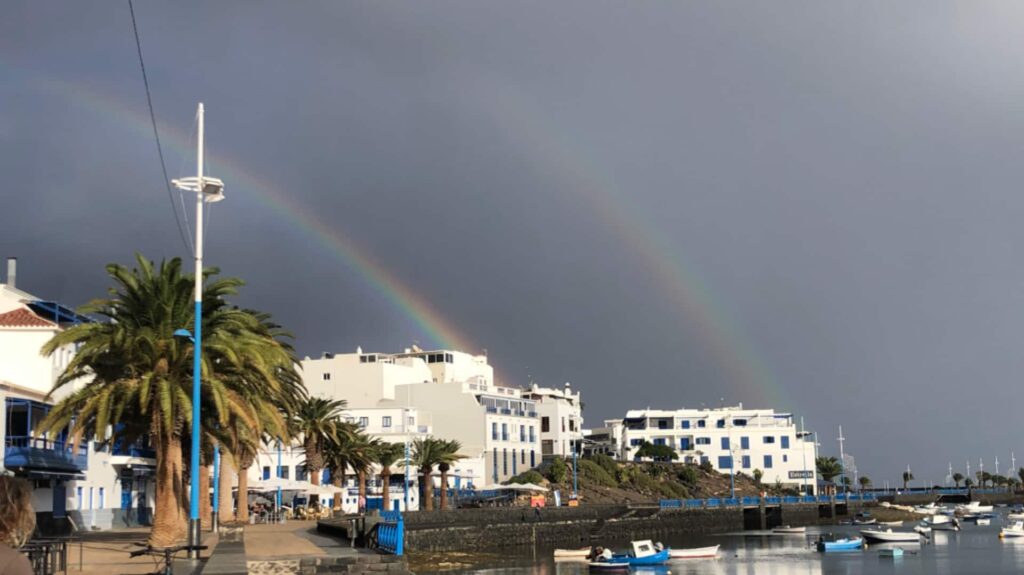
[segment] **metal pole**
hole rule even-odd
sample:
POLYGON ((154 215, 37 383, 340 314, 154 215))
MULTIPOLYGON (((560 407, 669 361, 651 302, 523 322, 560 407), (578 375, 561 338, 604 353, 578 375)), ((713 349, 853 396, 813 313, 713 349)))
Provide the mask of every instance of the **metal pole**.
POLYGON ((201 332, 203 279, 202 272, 203 244, 203 190, 204 128, 204 105, 199 103, 197 113, 197 173, 198 177, 196 201, 195 252, 195 291, 193 368, 191 457, 190 464, 191 488, 189 532, 189 549, 188 554, 190 558, 197 558, 201 527, 199 513, 199 506, 201 494, 199 477, 200 455, 200 425, 202 330, 201 332))
POLYGON ((578 499, 578 486, 577 463, 577 448, 574 440, 571 438, 573 453, 573 498, 574 500, 578 499))
POLYGON ((843 489, 844 495, 846 491, 845 480, 846 477, 845 472, 845 458, 844 454, 843 443, 845 439, 842 433, 841 424, 839 427, 839 435, 838 439, 840 447, 840 451, 841 457, 840 456, 841 470, 841 479, 840 483, 843 485, 843 489))
POLYGON ((804 419, 801 415, 800 421, 801 425, 801 443, 802 463, 803 485, 803 495, 807 495, 807 480, 806 455, 806 440, 804 423, 804 419))
POLYGON ((404 472, 404 511, 409 512, 409 476, 410 454, 409 434, 408 423, 409 420, 408 409, 403 410, 403 415, 405 418, 404 426, 405 430, 404 455, 405 459, 404 472))
POLYGON ((213 481, 213 495, 211 523, 213 532, 217 532, 219 529, 219 485, 221 457, 219 444, 215 442, 214 446, 213 481))
MULTIPOLYGON (((282 457, 281 440, 278 438, 277 443, 278 464, 277 462, 277 478, 282 480, 282 457)), ((276 495, 276 510, 279 514, 282 501, 282 488, 279 480, 276 495)))

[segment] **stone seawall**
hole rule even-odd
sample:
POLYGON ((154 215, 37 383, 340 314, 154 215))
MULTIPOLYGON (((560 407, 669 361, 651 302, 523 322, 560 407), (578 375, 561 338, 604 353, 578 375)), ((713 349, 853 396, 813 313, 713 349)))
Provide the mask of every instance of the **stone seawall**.
MULTIPOLYGON (((560 509, 544 509, 539 517, 530 510, 499 510, 466 510, 448 511, 444 522, 432 521, 410 521, 417 513, 407 514, 405 540, 406 549, 413 551, 486 551, 527 545, 560 546, 581 546, 608 539, 652 539, 681 534, 704 534, 770 528, 783 524, 798 525, 830 524, 836 522, 830 506, 794 505, 795 506, 760 508, 694 509, 660 510, 656 508, 582 507, 563 514, 560 509), (492 511, 492 513, 469 513, 462 515, 466 511, 492 511)), ((846 515, 847 509, 836 509, 838 515, 846 515)))

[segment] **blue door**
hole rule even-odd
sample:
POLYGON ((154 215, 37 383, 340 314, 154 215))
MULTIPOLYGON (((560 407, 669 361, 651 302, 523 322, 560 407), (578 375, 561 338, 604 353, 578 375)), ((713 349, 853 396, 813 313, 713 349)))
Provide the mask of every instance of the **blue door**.
POLYGON ((64 518, 66 515, 66 485, 60 481, 56 481, 52 489, 52 496, 53 518, 64 518))
POLYGON ((132 509, 132 491, 133 483, 131 479, 122 479, 121 484, 122 491, 121 504, 121 509, 126 512, 132 509))

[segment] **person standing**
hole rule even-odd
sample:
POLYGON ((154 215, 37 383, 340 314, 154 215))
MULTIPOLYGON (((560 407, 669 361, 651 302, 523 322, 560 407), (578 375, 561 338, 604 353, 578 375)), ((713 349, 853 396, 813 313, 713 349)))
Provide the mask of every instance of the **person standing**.
POLYGON ((0 476, 0 575, 33 575, 32 567, 27 557, 18 551, 32 535, 35 529, 35 514, 31 504, 31 490, 27 481, 9 476, 0 476))

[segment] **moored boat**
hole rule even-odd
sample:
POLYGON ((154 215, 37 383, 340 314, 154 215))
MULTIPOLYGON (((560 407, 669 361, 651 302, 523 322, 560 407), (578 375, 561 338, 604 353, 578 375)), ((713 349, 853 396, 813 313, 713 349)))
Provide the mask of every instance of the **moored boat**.
POLYGON ((590 572, 629 572, 630 568, 630 564, 626 562, 593 561, 588 564, 590 572))
POLYGON ((817 542, 816 547, 818 551, 824 552, 847 551, 860 550, 863 546, 863 539, 859 538, 844 538, 829 540, 822 539, 817 542))
POLYGON ((699 548, 679 549, 672 549, 668 552, 671 559, 689 559, 712 558, 718 557, 717 556, 720 545, 699 548))
POLYGON ((616 554, 608 562, 615 563, 626 563, 631 566, 650 565, 661 565, 667 562, 670 557, 670 549, 658 549, 650 540, 641 540, 631 542, 632 548, 630 552, 623 554, 616 554))
POLYGON ((860 532, 866 541, 874 541, 888 543, 916 543, 920 541, 920 533, 914 532, 893 531, 891 528, 884 530, 861 530, 860 532))
POLYGON ((905 551, 900 547, 893 547, 891 548, 885 548, 879 550, 879 557, 894 558, 902 557, 905 551))
POLYGON ((806 527, 801 526, 799 527, 794 527, 787 525, 784 525, 773 528, 772 531, 775 534, 804 534, 806 531, 806 527))
POLYGON ((898 527, 903 525, 904 521, 879 521, 877 524, 881 526, 892 527, 898 527))
POLYGON ((999 535, 1000 538, 1017 538, 1024 537, 1024 521, 1015 521, 1015 522, 1001 529, 999 535))
POLYGON ((591 548, 587 547, 575 549, 554 549, 554 559, 570 559, 583 560, 588 558, 591 552, 591 548))

